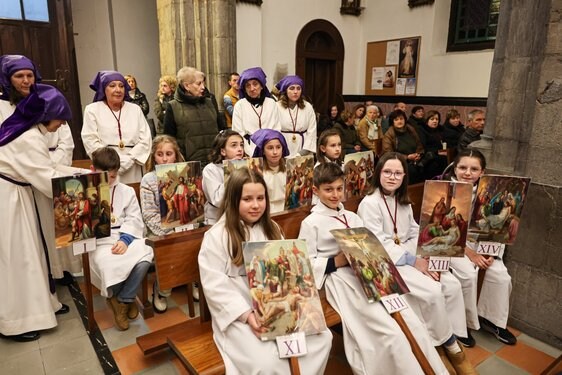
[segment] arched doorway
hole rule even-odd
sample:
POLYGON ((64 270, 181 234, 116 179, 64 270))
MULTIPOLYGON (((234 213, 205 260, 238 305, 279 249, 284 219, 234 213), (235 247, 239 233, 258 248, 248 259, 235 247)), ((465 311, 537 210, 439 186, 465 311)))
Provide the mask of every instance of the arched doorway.
POLYGON ((341 97, 343 84, 344 42, 339 32, 333 24, 326 20, 318 19, 310 22, 304 26, 297 37, 296 46, 296 74, 302 77, 305 82, 306 94, 312 102, 316 111, 320 113, 325 114, 332 103, 336 103, 342 109, 341 97))

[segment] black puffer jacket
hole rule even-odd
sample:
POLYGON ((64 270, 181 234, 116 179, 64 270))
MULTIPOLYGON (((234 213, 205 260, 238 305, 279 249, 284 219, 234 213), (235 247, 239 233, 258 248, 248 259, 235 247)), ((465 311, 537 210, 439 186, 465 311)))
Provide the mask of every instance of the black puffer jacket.
POLYGON ((137 87, 135 91, 134 96, 131 96, 131 102, 136 104, 140 106, 143 113, 145 117, 148 115, 150 108, 145 94, 141 92, 139 88, 137 87))
POLYGON ((210 98, 206 97, 197 97, 186 95, 184 89, 179 85, 174 95, 174 100, 170 101, 164 120, 164 133, 176 137, 181 151, 187 161, 201 161, 203 166, 209 162, 208 157, 211 151, 212 144, 219 130, 217 113, 210 98))

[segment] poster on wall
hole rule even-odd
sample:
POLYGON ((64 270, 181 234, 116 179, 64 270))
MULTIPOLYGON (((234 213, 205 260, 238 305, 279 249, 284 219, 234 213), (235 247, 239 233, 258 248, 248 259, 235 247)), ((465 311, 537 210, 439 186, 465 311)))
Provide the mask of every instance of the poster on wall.
POLYGON ((414 78, 416 74, 416 70, 418 55, 419 38, 409 38, 400 40, 400 58, 398 77, 403 78, 414 78))
POLYGON ((395 67, 393 66, 386 66, 384 69, 385 73, 383 81, 383 87, 386 88, 392 88, 394 87, 395 79, 395 67))
POLYGON ((406 79, 405 94, 408 95, 413 95, 415 94, 416 84, 416 78, 408 78, 406 79))
POLYGON ((396 41, 391 41, 387 42, 386 64, 387 65, 398 65, 399 61, 399 55, 400 41, 398 40, 394 40, 396 41))
POLYGON ((385 74, 385 68, 383 67, 374 67, 372 68, 371 89, 374 90, 382 90, 383 88, 383 82, 385 74))
POLYGON ((398 78, 396 81, 396 95, 405 95, 406 82, 406 78, 398 78))

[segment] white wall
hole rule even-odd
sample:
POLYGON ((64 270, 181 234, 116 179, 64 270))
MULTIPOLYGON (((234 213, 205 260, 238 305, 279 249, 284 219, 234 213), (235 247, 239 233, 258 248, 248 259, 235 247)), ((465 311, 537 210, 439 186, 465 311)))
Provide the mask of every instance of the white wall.
POLYGON ((139 87, 146 95, 151 107, 149 117, 153 117, 152 103, 156 95, 160 73, 158 27, 156 5, 156 0, 143 1, 131 0, 72 0, 72 7, 74 35, 81 101, 83 107, 92 101, 94 92, 89 87, 89 83, 97 72, 101 70, 117 70, 123 74, 132 74, 136 77, 139 87), (112 37, 110 21, 110 6, 113 14, 113 39, 112 37))
MULTIPOLYGON (((487 97, 493 56, 493 50, 446 53, 451 0, 438 0, 432 5, 409 9, 407 1, 385 0, 367 0, 365 12, 361 17, 368 21, 363 21, 363 42, 364 48, 361 49, 361 61, 365 61, 366 42, 376 41, 414 36, 421 36, 420 66, 419 64, 417 95, 422 96, 481 97, 487 97)), ((360 73, 359 81, 363 83, 365 77, 364 63, 360 73)), ((361 92, 365 92, 363 84, 361 92)))
POLYGON ((247 4, 237 4, 237 69, 241 71, 252 66, 261 66, 268 76, 268 86, 272 85, 276 64, 287 64, 289 74, 295 74, 295 46, 297 37, 303 26, 313 19, 326 19, 337 27, 344 41, 345 52, 343 94, 364 94, 366 47, 368 42, 416 36, 422 36, 418 79, 417 96, 487 97, 488 89, 493 54, 493 50, 466 52, 446 53, 450 6, 450 0, 438 0, 433 5, 409 9, 406 0, 363 0, 364 11, 361 16, 342 15, 338 12, 342 0, 265 0, 261 7, 247 4))
POLYGON ((341 33, 345 46, 344 78, 343 87, 344 93, 358 94, 356 71, 360 65, 356 58, 360 51, 361 44, 356 42, 361 31, 359 19, 353 16, 343 16, 339 14, 340 0, 265 0, 260 8, 254 5, 238 3, 236 8, 237 14, 237 68, 239 72, 254 66, 261 66, 267 74, 269 88, 274 84, 273 79, 277 64, 286 65, 288 74, 295 74, 296 39, 302 28, 309 22, 315 19, 325 19, 332 23, 341 33))

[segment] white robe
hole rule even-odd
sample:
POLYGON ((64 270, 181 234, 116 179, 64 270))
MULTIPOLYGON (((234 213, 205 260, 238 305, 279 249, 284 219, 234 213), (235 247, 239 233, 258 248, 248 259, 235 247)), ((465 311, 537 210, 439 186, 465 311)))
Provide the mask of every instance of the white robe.
MULTIPOLYGON (((198 259, 202 285, 211 312, 214 340, 225 363, 226 374, 290 374, 288 360, 280 359, 276 343, 272 341, 263 342, 256 338, 248 325, 238 319, 243 315, 252 310, 252 306, 246 273, 243 265, 237 266, 231 262, 228 242, 228 235, 225 228, 225 216, 222 216, 218 222, 205 233, 198 259)), ((326 366, 331 346, 332 336, 331 331, 327 330, 319 334, 306 336, 308 354, 298 359, 302 374, 323 374, 326 366)), ((249 241, 262 241, 267 240, 262 228, 258 224, 247 228, 249 241)))
MULTIPOLYGON (((53 277, 59 279, 64 276, 63 272, 68 271, 72 273, 79 273, 82 269, 81 257, 74 255, 71 247, 56 249, 54 237, 54 220, 49 219, 44 220, 43 226, 48 237, 47 241, 51 270, 53 277)), ((48 152, 55 165, 66 166, 70 166, 72 162, 72 154, 74 145, 69 126, 63 124, 55 133, 47 132, 43 133, 47 140, 47 149, 54 148, 56 149, 48 152)), ((15 106, 8 101, 4 100, 0 100, 0 124, 4 122, 15 110, 15 106)), ((66 172, 59 175, 71 175, 71 170, 66 172)), ((45 202, 45 204, 53 204, 45 202)), ((39 196, 38 199, 43 199, 39 196)))
POLYGON ((291 110, 283 106, 281 102, 277 102, 279 113, 279 119, 281 126, 281 130, 286 140, 289 150, 289 157, 294 157, 303 149, 316 154, 317 132, 317 128, 316 115, 314 109, 311 104, 305 101, 305 107, 301 109, 297 107, 291 110), (303 134, 295 134, 294 131, 298 132, 303 134), (296 124, 292 123, 296 120, 296 124))
MULTIPOLYGON (((436 346, 442 344, 450 338, 453 333, 461 337, 466 337, 466 320, 464 312, 464 303, 460 282, 449 272, 442 272, 440 283, 423 274, 412 266, 406 264, 396 267, 411 291, 404 296, 407 302, 425 324, 436 346)), ((358 213, 365 222, 365 226, 375 234, 395 264, 407 251, 415 256, 419 231, 419 227, 413 217, 411 205, 398 205, 396 222, 398 234, 401 242, 400 246, 394 243, 394 226, 379 190, 377 189, 374 193, 365 197, 359 205, 358 213)), ((387 203, 391 213, 395 213, 395 199, 387 198, 387 203)))
POLYGON ((270 212, 271 214, 283 211, 285 206, 285 189, 287 181, 287 176, 286 172, 274 172, 270 170, 265 170, 263 176, 267 186, 270 204, 270 212))
MULTIPOLYGON (((234 107, 232 125, 232 129, 244 137, 247 135, 251 136, 255 132, 261 128, 268 129, 272 129, 280 131, 281 127, 279 121, 279 116, 277 104, 273 99, 266 97, 262 106, 256 108, 245 98, 238 101, 234 107), (260 118, 261 120, 261 127, 260 126, 260 118)), ((252 158, 254 152, 255 144, 245 138, 244 141, 244 147, 245 153, 252 158)))
POLYGON ((69 126, 62 126, 55 132, 45 134, 48 140, 48 144, 50 156, 54 163, 69 166, 72 164, 73 157, 74 143, 71 131, 69 126))
MULTIPOLYGON (((119 154, 121 160, 120 181, 125 184, 129 183, 140 182, 142 177, 144 165, 150 155, 152 144, 150 128, 139 106, 125 101, 122 108, 120 117, 122 140, 125 146, 122 150, 118 146, 120 141, 117 121, 109 107, 102 101, 98 101, 85 106, 83 127, 81 133, 84 146, 87 153, 90 158, 95 150, 107 146, 114 148, 119 154)), ((114 114, 119 118, 119 112, 114 114)))
POLYGON ((113 197, 113 210, 112 214, 116 219, 116 223, 112 223, 111 237, 97 239, 96 250, 90 253, 91 281, 100 290, 100 294, 105 297, 112 297, 108 287, 115 285, 126 280, 135 265, 143 261, 151 262, 153 258, 153 251, 151 247, 146 245, 143 236, 144 225, 138 201, 134 189, 120 182, 110 188, 113 197), (124 254, 113 254, 110 249, 119 239, 121 232, 132 235, 136 238, 128 247, 124 254))
MULTIPOLYGON (((478 316, 483 317, 497 326, 501 328, 506 328, 509 314, 509 303, 512 287, 511 278, 501 258, 496 258, 492 264, 486 271, 479 299, 477 300, 477 290, 478 272, 479 268, 472 263, 467 256, 459 258, 451 258, 451 266, 453 274, 461 283, 463 292, 467 324, 468 328, 476 330, 480 329, 480 325, 478 320, 478 316)), ((476 244, 467 240, 467 247, 476 250, 476 244)))
POLYGON ((204 207, 205 221, 207 225, 212 225, 216 223, 219 218, 220 207, 224 196, 224 172, 223 165, 221 164, 210 163, 205 166, 202 173, 202 186, 206 199, 204 207))
MULTIPOLYGON (((396 322, 386 311, 381 303, 368 303, 364 292, 356 276, 350 266, 342 267, 327 275, 325 273, 328 259, 337 255, 340 251, 338 244, 329 231, 333 229, 346 229, 345 224, 335 218, 346 221, 350 228, 363 226, 363 221, 355 213, 345 210, 341 203, 339 212, 331 209, 320 202, 312 208, 311 213, 301 224, 299 238, 306 239, 317 288, 325 285, 328 302, 341 316, 343 327, 345 352, 354 374, 419 374, 423 372, 412 352, 409 343, 396 322)), ((410 308, 400 312, 436 374, 448 374, 438 355, 424 326, 410 308)))
POLYGON ((47 129, 42 125, 36 125, 8 144, 0 147, 0 174, 22 183, 30 183, 32 187, 19 186, 0 178, 0 222, 4 227, 4 232, 0 238, 0 286, 0 326, 0 333, 7 335, 15 335, 31 331, 48 329, 58 325, 54 314, 61 306, 55 294, 51 294, 49 289, 47 267, 34 200, 35 196, 45 239, 49 247, 54 247, 54 222, 51 178, 69 174, 70 168, 59 167, 57 171, 49 156, 45 134, 47 129))

